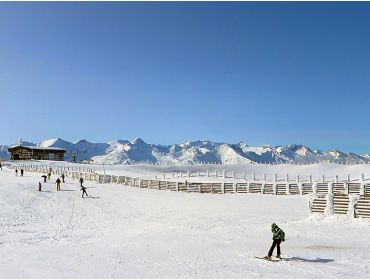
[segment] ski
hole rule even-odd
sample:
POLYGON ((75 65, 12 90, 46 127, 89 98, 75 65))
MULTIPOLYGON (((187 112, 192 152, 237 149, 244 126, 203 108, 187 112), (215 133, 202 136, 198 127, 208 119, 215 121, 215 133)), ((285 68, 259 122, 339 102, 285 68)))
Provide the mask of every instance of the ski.
POLYGON ((272 262, 278 262, 281 260, 279 259, 269 259, 265 257, 259 257, 255 256, 255 258, 264 260, 272 262))

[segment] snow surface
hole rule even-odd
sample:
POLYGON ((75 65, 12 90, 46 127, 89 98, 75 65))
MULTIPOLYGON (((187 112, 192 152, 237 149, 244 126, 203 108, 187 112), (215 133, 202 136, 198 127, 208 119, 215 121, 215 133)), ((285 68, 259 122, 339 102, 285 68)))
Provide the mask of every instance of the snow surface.
POLYGON ((85 182, 90 198, 81 199, 78 182, 67 179, 66 184, 62 184, 62 191, 56 192, 54 183, 44 183, 43 192, 36 191, 41 174, 26 172, 24 177, 16 177, 13 170, 5 168, 0 173, 0 260, 0 278, 7 278, 368 278, 370 274, 370 245, 368 241, 370 222, 362 219, 350 220, 345 217, 324 217, 320 215, 308 215, 308 196, 280 196, 253 194, 236 194, 224 195, 170 192, 126 187, 114 184, 99 184, 85 182), (270 226, 275 221, 286 233, 287 241, 282 244, 282 254, 285 260, 276 263, 259 260, 253 256, 265 256, 272 242, 270 226))
POLYGON ((322 180, 323 174, 326 181, 334 181, 338 175, 339 181, 347 180, 349 173, 351 181, 355 181, 359 182, 363 173, 366 181, 370 181, 370 164, 345 165, 330 163, 313 164, 307 165, 283 164, 276 165, 264 164, 224 164, 226 165, 210 164, 180 165, 149 165, 145 164, 139 165, 107 165, 85 164, 79 164, 55 161, 21 161, 12 163, 17 164, 29 164, 56 167, 66 167, 78 169, 91 169, 98 173, 103 174, 104 170, 109 175, 115 175, 148 178, 162 177, 165 173, 168 180, 172 180, 172 172, 178 177, 182 171, 184 175, 183 180, 211 182, 238 181, 246 182, 243 179, 232 180, 232 172, 236 173, 237 178, 241 178, 245 174, 250 180, 254 173, 257 179, 262 179, 266 173, 267 180, 272 180, 276 174, 279 180, 285 179, 287 174, 293 180, 299 175, 301 180, 308 180, 311 175, 313 180, 322 180), (189 179, 185 176, 188 171, 195 175, 199 170, 201 177, 192 177, 189 179), (220 176, 225 169, 228 178, 224 179, 220 176), (210 172, 210 177, 206 178, 207 170, 210 172), (215 178, 216 170, 219 177, 215 178))

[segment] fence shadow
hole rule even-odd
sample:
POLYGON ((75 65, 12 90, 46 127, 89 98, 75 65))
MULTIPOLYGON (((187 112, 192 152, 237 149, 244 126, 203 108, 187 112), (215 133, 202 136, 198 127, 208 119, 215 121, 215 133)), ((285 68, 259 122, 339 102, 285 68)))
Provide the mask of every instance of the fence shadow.
POLYGON ((325 263, 334 262, 334 260, 332 259, 319 258, 311 259, 307 259, 299 257, 287 257, 289 258, 284 258, 285 261, 293 261, 300 262, 317 263, 325 263))

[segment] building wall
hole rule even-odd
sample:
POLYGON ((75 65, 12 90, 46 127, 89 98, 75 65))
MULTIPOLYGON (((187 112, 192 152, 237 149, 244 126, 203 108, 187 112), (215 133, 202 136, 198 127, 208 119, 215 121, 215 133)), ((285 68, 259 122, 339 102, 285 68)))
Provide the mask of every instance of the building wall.
POLYGON ((10 152, 11 154, 11 159, 14 160, 27 160, 31 159, 42 160, 56 160, 63 161, 64 159, 64 152, 60 151, 51 151, 35 150, 22 148, 18 148, 10 152))

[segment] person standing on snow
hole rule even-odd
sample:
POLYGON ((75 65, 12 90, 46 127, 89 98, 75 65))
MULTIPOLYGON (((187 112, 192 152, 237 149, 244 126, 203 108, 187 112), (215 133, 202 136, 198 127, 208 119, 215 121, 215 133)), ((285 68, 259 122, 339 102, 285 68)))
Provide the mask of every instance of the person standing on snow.
POLYGON ((56 185, 57 191, 60 191, 60 187, 61 181, 59 178, 59 176, 56 181, 56 185))
POLYGON ((280 245, 282 241, 285 241, 285 234, 283 230, 278 227, 274 222, 271 226, 271 230, 273 234, 273 242, 268 254, 265 258, 267 259, 271 259, 271 257, 275 248, 276 246, 277 248, 277 258, 281 259, 281 256, 280 245))
POLYGON ((18 169, 16 167, 15 171, 17 177, 18 175, 18 169))
POLYGON ((65 182, 65 175, 63 174, 61 175, 62 181, 64 184, 65 182))
POLYGON ((20 171, 21 176, 23 176, 24 172, 23 168, 22 170, 21 168, 20 171))
POLYGON ((83 186, 82 185, 84 181, 82 177, 80 177, 80 180, 79 178, 81 189, 83 186))
POLYGON ((87 197, 88 195, 86 191, 86 187, 84 187, 81 183, 82 197, 83 199, 85 193, 86 195, 87 197))
POLYGON ((41 182, 39 182, 38 187, 38 191, 42 191, 42 186, 41 182))

